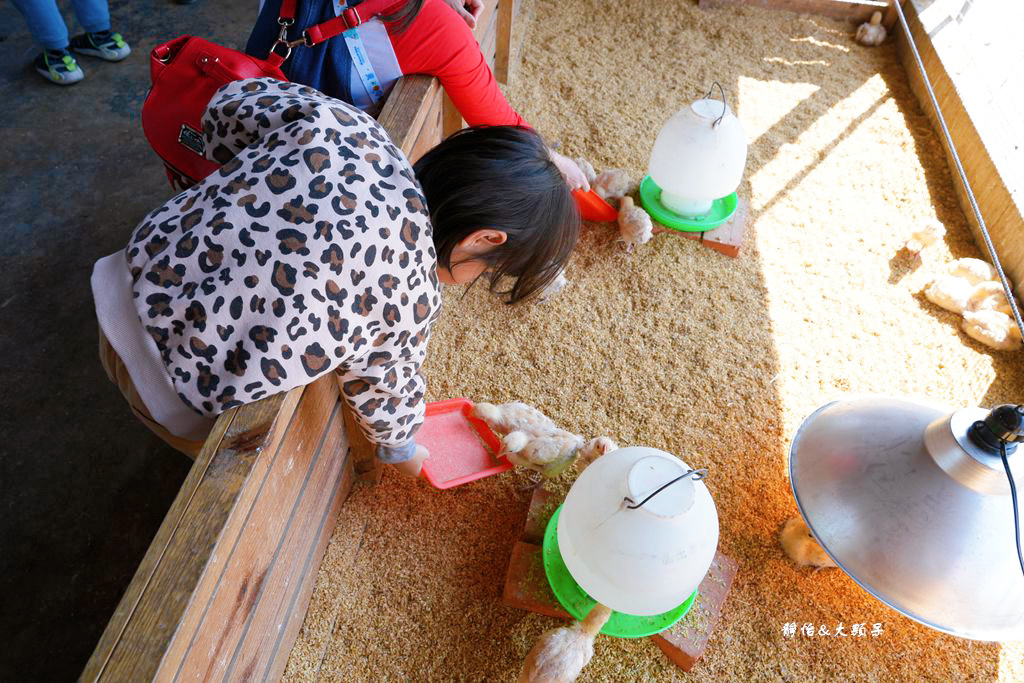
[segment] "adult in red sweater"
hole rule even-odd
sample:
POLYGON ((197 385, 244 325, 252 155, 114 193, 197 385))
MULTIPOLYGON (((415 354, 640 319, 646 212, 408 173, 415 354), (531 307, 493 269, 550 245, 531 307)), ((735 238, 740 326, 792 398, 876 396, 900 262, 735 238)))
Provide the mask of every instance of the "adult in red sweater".
MULTIPOLYGON (((290 80, 305 84, 376 115, 383 98, 398 78, 406 74, 425 74, 437 77, 454 104, 469 125, 528 125, 511 106, 499 88, 470 28, 482 6, 481 0, 468 0, 461 15, 454 8, 457 0, 400 0, 389 3, 376 0, 372 5, 380 10, 375 19, 363 15, 354 47, 351 32, 310 47, 297 47, 281 67, 290 80), (353 66, 352 50, 362 50, 371 65, 370 76, 353 66)), ((266 0, 245 50, 254 56, 266 58, 278 37, 281 0, 266 0)), ((287 31, 288 40, 300 38, 305 29, 333 18, 341 11, 338 0, 297 0, 294 22, 287 31)), ((551 149, 550 154, 571 189, 590 189, 587 180, 575 163, 551 149)), ((370 6, 350 0, 349 7, 370 6)))

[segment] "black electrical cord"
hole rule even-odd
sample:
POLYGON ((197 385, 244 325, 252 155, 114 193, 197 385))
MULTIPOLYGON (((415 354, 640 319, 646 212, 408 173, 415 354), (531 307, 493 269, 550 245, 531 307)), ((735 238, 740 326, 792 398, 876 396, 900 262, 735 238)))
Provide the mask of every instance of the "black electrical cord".
POLYGON ((1005 443, 1000 443, 1000 453, 1002 462, 1009 481, 1014 515, 1014 524, 1017 552, 1022 571, 1024 573, 1024 553, 1022 553, 1018 502, 1014 480, 1011 472, 1006 454, 1005 443))

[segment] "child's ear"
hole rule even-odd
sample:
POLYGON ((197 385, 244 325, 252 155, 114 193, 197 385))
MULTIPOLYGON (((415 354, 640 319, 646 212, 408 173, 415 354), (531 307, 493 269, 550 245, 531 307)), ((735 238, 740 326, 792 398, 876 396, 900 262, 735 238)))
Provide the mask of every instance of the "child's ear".
POLYGON ((508 238, 507 233, 501 230, 490 228, 483 228, 475 231, 462 240, 460 246, 466 247, 472 249, 485 251, 505 243, 508 238))

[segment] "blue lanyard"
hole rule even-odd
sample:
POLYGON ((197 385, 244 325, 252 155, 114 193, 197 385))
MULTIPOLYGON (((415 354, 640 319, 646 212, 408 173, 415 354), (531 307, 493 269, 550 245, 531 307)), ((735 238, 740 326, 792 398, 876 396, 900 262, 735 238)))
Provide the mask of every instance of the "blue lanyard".
MULTIPOLYGON (((383 95, 384 91, 370 60, 359 32, 359 26, 345 31, 342 35, 356 71, 366 90, 371 101, 376 104, 383 95)), ((336 15, 340 15, 343 10, 347 8, 347 0, 332 0, 336 15)))

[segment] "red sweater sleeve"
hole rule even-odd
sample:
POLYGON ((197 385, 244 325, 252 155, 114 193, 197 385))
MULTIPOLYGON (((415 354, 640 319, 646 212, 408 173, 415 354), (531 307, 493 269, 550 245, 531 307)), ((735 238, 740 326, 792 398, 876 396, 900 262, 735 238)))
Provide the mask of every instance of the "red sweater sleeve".
POLYGON ((404 74, 425 74, 438 77, 446 92, 469 125, 528 125, 511 106, 499 88, 473 34, 464 20, 442 0, 425 0, 421 10, 412 23, 404 32, 389 32, 396 57, 404 74))

